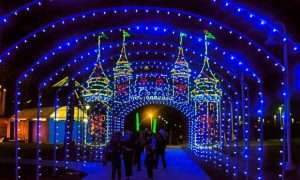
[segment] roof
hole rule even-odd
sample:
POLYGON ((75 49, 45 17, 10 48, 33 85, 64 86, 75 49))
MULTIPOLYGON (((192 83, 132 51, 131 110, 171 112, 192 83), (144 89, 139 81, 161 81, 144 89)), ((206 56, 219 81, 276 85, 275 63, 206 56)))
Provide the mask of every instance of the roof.
POLYGON ((182 46, 179 46, 178 50, 178 54, 177 58, 175 62, 174 68, 170 71, 174 74, 179 74, 189 76, 189 74, 191 71, 189 67, 188 62, 185 60, 183 48, 182 46))
MULTIPOLYGON (((24 109, 19 112, 18 117, 20 119, 35 119, 37 116, 37 108, 26 108, 28 109, 24 109)), ((54 108, 52 107, 43 107, 45 108, 41 108, 40 118, 46 118, 50 117, 50 115, 54 112, 54 108)), ((15 115, 12 115, 10 118, 10 120, 14 119, 15 117, 15 115)))
MULTIPOLYGON (((17 117, 21 120, 37 119, 37 108, 28 108, 20 111, 18 115, 20 115, 17 117)), ((47 119, 52 118, 52 120, 55 116, 54 109, 53 107, 45 107, 41 108, 40 118, 43 119, 47 119)), ((66 113, 67 107, 65 106, 61 106, 57 111, 57 115, 56 113, 57 119, 58 120, 65 120, 66 118, 66 113)), ((74 107, 74 119, 78 119, 78 109, 77 107, 74 107)), ((81 114, 79 116, 82 117, 83 115, 83 111, 80 109, 79 113, 81 114)), ((16 115, 14 115, 10 117, 10 120, 14 120, 15 116, 16 115)), ((85 112, 84 116, 85 118, 85 121, 87 116, 85 112)))
POLYGON ((215 75, 212 71, 209 65, 209 62, 208 57, 205 56, 204 61, 204 63, 201 70, 199 74, 195 80, 195 82, 200 80, 201 79, 208 79, 209 81, 218 82, 218 80, 215 76, 215 75))

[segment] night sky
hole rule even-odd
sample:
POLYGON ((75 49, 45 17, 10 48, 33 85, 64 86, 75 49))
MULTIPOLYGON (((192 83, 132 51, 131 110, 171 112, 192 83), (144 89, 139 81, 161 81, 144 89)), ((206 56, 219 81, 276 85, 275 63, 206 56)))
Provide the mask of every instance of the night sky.
MULTIPOLYGON (((199 1, 201 0, 183 1, 178 0, 168 1, 159 1, 155 0, 143 1, 138 0, 130 1, 113 1, 79 0, 75 1, 67 0, 51 0, 43 2, 42 8, 34 8, 28 13, 23 13, 16 17, 12 17, 8 24, 0 28, 0 50, 1 54, 8 48, 21 39, 36 29, 50 22, 66 16, 85 11, 101 8, 121 6, 148 6, 172 8, 187 11, 205 16, 212 17, 226 25, 231 26, 252 37, 259 43, 266 44, 267 39, 260 34, 255 28, 251 28, 246 22, 240 21, 235 16, 226 14, 226 10, 222 11, 212 7, 207 0, 199 1)), ((46 33, 41 35, 39 39, 32 42, 30 46, 20 47, 17 53, 10 55, 8 62, 0 66, 0 84, 3 84, 8 90, 8 110, 7 115, 11 115, 14 103, 13 99, 15 82, 18 76, 34 63, 36 59, 52 48, 58 43, 66 39, 82 33, 106 27, 110 28, 124 23, 127 25, 138 23, 168 24, 171 27, 181 28, 196 33, 201 29, 205 29, 206 25, 198 26, 182 21, 175 22, 170 19, 148 18, 139 17, 117 18, 112 16, 106 19, 94 19, 64 28, 59 28, 52 33, 46 33)), ((289 35, 296 41, 300 42, 300 23, 298 17, 300 6, 300 1, 296 0, 275 1, 273 0, 254 0, 250 1, 240 0, 235 1, 247 6, 254 10, 276 24, 276 22, 281 22, 285 24, 289 35)), ((246 62, 264 78, 268 115, 275 108, 274 104, 278 104, 280 93, 278 90, 278 83, 273 83, 281 77, 276 73, 274 73, 274 68, 267 68, 261 57, 250 51, 245 47, 238 43, 231 43, 232 39, 221 33, 216 33, 217 39, 217 43, 234 52, 245 55, 247 58, 246 62)), ((26 82, 24 86, 25 101, 33 100, 30 102, 23 107, 36 106, 36 102, 37 82, 50 74, 50 71, 60 66, 65 59, 69 59, 79 52, 96 45, 96 41, 92 40, 88 43, 82 43, 77 48, 67 51, 63 54, 56 57, 54 61, 45 65, 26 82)), ((290 72, 290 78, 292 98, 292 112, 298 114, 300 103, 300 69, 299 54, 292 54, 289 56, 290 72)), ((3 15, 31 1, 17 0, 2 0, 0 3, 0 15, 3 15)), ((276 45, 270 45, 268 50, 275 54, 278 58, 282 58, 282 50, 280 46, 276 45)), ((104 58, 113 58, 119 52, 118 48, 108 52, 103 53, 104 58)), ((109 40, 116 42, 120 40, 119 34, 114 34, 109 40)), ((133 38, 146 40, 152 37, 146 36, 136 36, 133 38)), ((168 41, 175 43, 178 41, 172 37, 163 37, 168 41)), ((111 68, 114 64, 113 62, 104 65, 105 68, 111 68)), ((52 104, 52 99, 45 98, 45 103, 52 104)), ((74 72, 79 67, 74 67, 68 72, 74 72)), ((79 80, 83 81, 88 77, 83 77, 79 80)), ((188 39, 186 44, 193 44, 188 39)), ((238 89, 238 82, 235 82, 235 85, 238 89)), ((131 48, 131 51, 139 50, 131 48)), ((220 72, 224 77, 227 75, 220 72)), ((50 88, 49 93, 53 92, 50 88)), ((187 59, 191 57, 186 55, 187 59)), ((64 78, 63 74, 60 78, 64 78)))

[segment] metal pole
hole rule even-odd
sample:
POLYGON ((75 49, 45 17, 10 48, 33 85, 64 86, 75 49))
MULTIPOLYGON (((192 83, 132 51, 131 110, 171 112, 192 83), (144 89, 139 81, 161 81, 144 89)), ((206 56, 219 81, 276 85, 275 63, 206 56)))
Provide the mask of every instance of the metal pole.
POLYGON ((233 124, 234 126, 233 119, 233 108, 232 101, 229 101, 230 107, 230 111, 231 115, 230 113, 231 123, 231 142, 233 142, 234 136, 234 131, 233 124))
POLYGON ((206 121, 205 130, 205 134, 206 138, 205 136, 206 139, 205 142, 207 146, 209 142, 209 132, 208 134, 209 128, 209 103, 207 100, 206 105, 206 121))
MULTIPOLYGON (((248 114, 247 114, 247 118, 245 114, 248 113, 248 112, 245 108, 246 103, 245 101, 245 97, 248 98, 248 90, 247 92, 245 92, 246 88, 245 83, 244 72, 241 72, 241 83, 240 85, 241 91, 242 115, 242 127, 243 131, 244 147, 244 160, 246 161, 245 164, 244 171, 245 179, 248 180, 249 176, 248 177, 249 171, 249 170, 248 151, 247 153, 249 145, 248 141, 249 135, 248 136, 249 131, 248 124, 248 114), (244 140, 247 139, 247 141, 244 140)), ((247 104, 247 108, 248 107, 248 103, 247 104)), ((248 102, 248 99, 247 100, 247 101, 248 102)))
POLYGON ((57 138, 56 140, 57 136, 56 138, 57 130, 57 118, 58 102, 58 91, 56 91, 56 93, 54 103, 54 135, 53 139, 54 137, 53 148, 53 173, 54 177, 56 174, 57 163, 56 165, 57 158, 57 146, 56 148, 57 144, 56 142, 57 138))
POLYGON ((20 102, 18 101, 21 101, 20 94, 20 87, 17 81, 16 85, 15 104, 15 114, 14 125, 14 129, 15 147, 15 179, 17 180, 21 179, 20 172, 21 167, 20 160, 21 160, 20 153, 20 146, 18 138, 19 128, 19 114, 20 102))
POLYGON ((222 112, 221 103, 221 99, 218 103, 218 107, 219 111, 218 114, 219 112, 219 140, 221 144, 222 141, 222 112))
MULTIPOLYGON (((284 51, 283 54, 284 65, 285 69, 284 74, 284 111, 285 127, 286 134, 287 154, 287 159, 286 170, 291 170, 294 168, 292 160, 291 143, 291 130, 290 111, 290 107, 289 80, 289 75, 288 56, 288 46, 287 42, 284 42, 283 51, 284 51)), ((286 29, 284 24, 281 24, 282 27, 284 32, 284 35, 286 35, 286 29)))
POLYGON ((245 114, 244 116, 245 112, 245 104, 244 97, 245 99, 244 92, 244 74, 242 71, 241 76, 241 82, 240 84, 241 88, 240 86, 241 90, 241 101, 242 105, 241 103, 242 113, 241 117, 242 119, 242 124, 243 132, 245 132, 244 121, 245 123, 245 114))
POLYGON ((38 90, 38 97, 37 112, 36 129, 36 180, 39 180, 41 175, 42 175, 40 171, 41 169, 41 162, 42 158, 40 157, 41 155, 41 143, 40 128, 41 124, 40 120, 42 104, 42 95, 40 87, 38 90))

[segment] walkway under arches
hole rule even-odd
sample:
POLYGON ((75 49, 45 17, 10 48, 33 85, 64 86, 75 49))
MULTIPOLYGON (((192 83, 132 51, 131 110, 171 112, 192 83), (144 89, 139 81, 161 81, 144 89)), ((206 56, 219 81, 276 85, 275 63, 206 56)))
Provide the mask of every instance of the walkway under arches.
MULTIPOLYGON (((209 176, 205 172, 196 162, 191 159, 187 153, 182 149, 178 147, 172 148, 167 149, 166 158, 167 156, 167 169, 163 169, 160 165, 154 172, 154 179, 161 180, 173 179, 180 180, 210 180, 209 176)), ((76 168, 88 174, 84 179, 88 180, 110 179, 111 166, 108 164, 105 166, 101 165, 98 163, 89 163, 85 166, 76 167, 76 168)), ((146 178, 146 172, 145 167, 142 167, 142 172, 137 172, 135 167, 134 170, 132 180, 141 180, 146 178)), ((122 175, 124 178, 124 165, 122 168, 122 175)))
POLYGON ((134 109, 125 117, 124 121, 124 129, 129 130, 133 132, 143 132, 147 129, 153 129, 153 132, 157 132, 161 129, 163 129, 167 132, 168 136, 167 140, 169 145, 186 145, 188 142, 188 136, 189 120, 186 115, 176 108, 171 106, 158 104, 153 104, 149 105, 145 105, 141 107, 134 109))
POLYGON ((115 131, 124 131, 125 125, 125 120, 127 115, 142 107, 149 105, 159 105, 169 107, 174 109, 179 112, 184 116, 185 120, 186 134, 187 146, 191 147, 192 145, 192 135, 193 129, 192 122, 195 116, 194 114, 193 105, 190 103, 177 103, 176 101, 168 100, 150 100, 145 98, 140 100, 136 100, 124 105, 125 104, 119 104, 113 108, 115 109, 119 109, 119 113, 115 114, 112 115, 118 119, 113 120, 115 121, 113 122, 120 124, 120 129, 114 125, 111 126, 113 126, 115 131))

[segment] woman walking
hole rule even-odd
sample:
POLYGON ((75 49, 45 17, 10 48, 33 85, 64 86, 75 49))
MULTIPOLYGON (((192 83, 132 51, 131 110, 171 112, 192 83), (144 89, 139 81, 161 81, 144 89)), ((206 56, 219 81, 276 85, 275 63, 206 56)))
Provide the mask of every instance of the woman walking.
POLYGON ((167 143, 164 136, 161 132, 158 132, 156 136, 157 138, 156 151, 156 155, 155 168, 157 168, 159 163, 160 159, 162 160, 163 167, 165 170, 166 166, 165 151, 167 143))
POLYGON ((131 131, 127 130, 124 135, 123 138, 122 145, 123 143, 123 157, 124 161, 125 169, 126 180, 130 179, 130 178, 132 175, 132 170, 133 152, 134 142, 133 135, 131 131))
POLYGON ((134 162, 137 167, 137 170, 140 171, 141 171, 141 157, 144 147, 144 138, 142 133, 138 132, 135 137, 135 145, 134 158, 134 162))
POLYGON ((153 170, 155 163, 155 158, 156 140, 156 136, 153 134, 152 136, 150 132, 148 132, 146 136, 145 153, 145 164, 147 168, 147 174, 149 179, 153 179, 153 170))
POLYGON ((112 139, 111 139, 109 147, 111 149, 109 150, 111 153, 110 157, 112 164, 112 180, 115 180, 115 177, 117 173, 118 179, 119 180, 121 180, 121 154, 122 150, 121 141, 121 133, 119 132, 115 132, 117 133, 113 134, 112 139))

